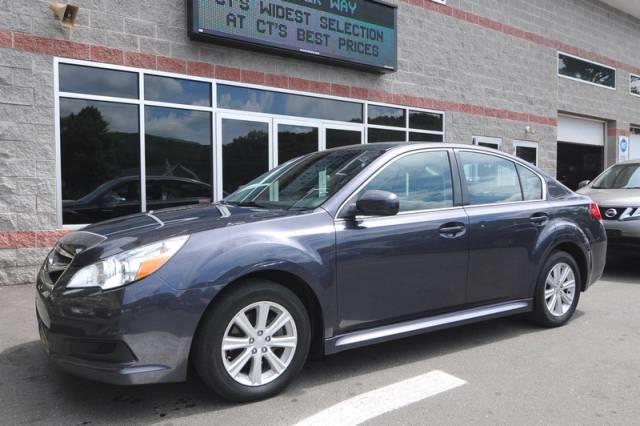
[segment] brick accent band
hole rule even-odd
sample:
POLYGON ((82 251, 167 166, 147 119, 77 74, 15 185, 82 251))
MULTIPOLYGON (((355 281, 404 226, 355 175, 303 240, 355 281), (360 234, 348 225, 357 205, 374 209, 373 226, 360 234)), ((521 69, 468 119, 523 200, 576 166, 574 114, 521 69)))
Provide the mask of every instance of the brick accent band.
POLYGON ((607 131, 607 135, 611 137, 628 136, 630 135, 630 131, 627 129, 612 128, 608 128, 607 131))
POLYGON ((0 249, 38 248, 43 248, 52 246, 69 231, 65 230, 56 230, 50 231, 20 231, 0 232, 0 249))
POLYGON ((450 6, 436 3, 431 0, 400 0, 401 2, 419 7, 461 20, 517 38, 539 45, 555 49, 590 60, 608 65, 615 68, 622 69, 635 74, 640 74, 640 68, 632 65, 567 44, 538 34, 522 30, 512 26, 450 6))
POLYGON ((151 70, 157 70, 245 83, 258 84, 278 88, 290 89, 328 95, 347 97, 375 102, 392 103, 404 106, 439 110, 462 113, 550 126, 556 126, 557 118, 476 105, 387 92, 360 87, 343 85, 287 76, 283 74, 274 74, 207 63, 126 51, 65 40, 53 39, 17 32, 12 32, 0 29, 0 46, 33 53, 120 65, 124 65, 151 70))

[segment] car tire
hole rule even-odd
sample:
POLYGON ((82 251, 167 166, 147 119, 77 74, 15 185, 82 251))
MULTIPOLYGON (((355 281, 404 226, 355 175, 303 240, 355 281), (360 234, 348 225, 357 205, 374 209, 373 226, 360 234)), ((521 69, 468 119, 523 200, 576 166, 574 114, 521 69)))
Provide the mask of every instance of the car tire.
POLYGON ((311 336, 310 320, 304 304, 294 293, 282 285, 266 280, 249 280, 239 284, 221 297, 208 311, 202 321, 195 340, 193 359, 195 368, 202 380, 222 398, 235 402, 247 402, 268 398, 283 390, 304 365, 309 351, 311 336))
POLYGON ((534 307, 531 317, 539 325, 547 327, 557 327, 566 324, 572 317, 577 307, 581 291, 581 279, 580 270, 574 258, 569 253, 562 251, 554 251, 546 261, 539 276, 534 295, 534 307))

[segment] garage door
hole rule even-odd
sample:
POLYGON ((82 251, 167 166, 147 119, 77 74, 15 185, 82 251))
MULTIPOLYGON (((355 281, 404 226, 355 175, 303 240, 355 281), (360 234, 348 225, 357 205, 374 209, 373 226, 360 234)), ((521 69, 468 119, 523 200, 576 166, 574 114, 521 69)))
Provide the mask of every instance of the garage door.
POLYGON ((605 140, 605 131, 604 122, 592 120, 588 120, 569 116, 559 116, 558 127, 558 141, 572 143, 589 145, 604 146, 605 140))
POLYGON ((632 159, 640 159, 640 129, 635 131, 639 133, 632 133, 630 137, 629 157, 630 161, 632 159))
POLYGON ((557 178, 571 189, 577 189, 580 181, 593 179, 603 170, 604 162, 605 128, 605 123, 601 121, 590 120, 569 116, 559 116, 558 123, 557 168, 557 178))

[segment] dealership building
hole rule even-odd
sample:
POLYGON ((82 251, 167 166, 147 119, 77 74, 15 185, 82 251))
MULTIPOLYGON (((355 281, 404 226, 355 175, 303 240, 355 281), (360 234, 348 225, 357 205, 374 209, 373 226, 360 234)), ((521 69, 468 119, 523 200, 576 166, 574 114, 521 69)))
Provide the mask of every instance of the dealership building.
POLYGON ((439 0, 401 0, 389 2, 361 0, 74 0, 73 7, 60 6, 55 17, 47 1, 33 0, 0 0, 0 285, 33 282, 38 265, 60 235, 84 225, 127 214, 220 199, 275 166, 302 154, 347 145, 391 141, 478 144, 514 154, 540 167, 574 189, 581 180, 591 179, 614 162, 640 157, 640 2, 629 0, 439 0))

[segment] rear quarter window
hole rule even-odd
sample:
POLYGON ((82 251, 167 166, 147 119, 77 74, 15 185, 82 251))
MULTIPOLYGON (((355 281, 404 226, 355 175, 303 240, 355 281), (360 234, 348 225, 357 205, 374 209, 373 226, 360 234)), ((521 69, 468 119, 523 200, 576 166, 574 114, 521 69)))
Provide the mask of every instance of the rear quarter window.
POLYGON ((542 180, 537 175, 527 168, 522 166, 518 164, 517 168, 520 179, 522 190, 523 196, 525 201, 543 200, 543 189, 542 180))
POLYGON ((547 185, 548 197, 551 199, 559 199, 570 196, 574 194, 571 190, 559 182, 552 178, 547 178, 547 185))

